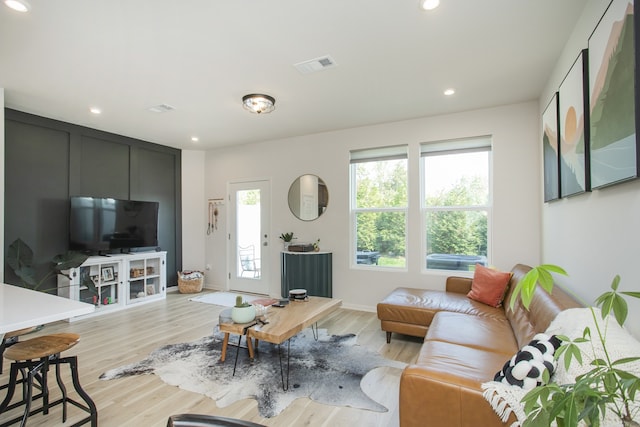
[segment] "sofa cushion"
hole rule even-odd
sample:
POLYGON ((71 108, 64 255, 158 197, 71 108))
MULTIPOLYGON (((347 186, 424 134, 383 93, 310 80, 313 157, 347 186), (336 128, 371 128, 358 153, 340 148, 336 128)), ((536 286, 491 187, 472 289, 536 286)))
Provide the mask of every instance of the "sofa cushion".
POLYGON ((505 358, 512 355, 519 349, 509 321, 503 316, 502 318, 482 316, 475 316, 459 313, 439 312, 434 318, 424 341, 440 341, 503 354, 505 358))
POLYGON ((426 341, 422 346, 416 362, 424 371, 424 375, 434 380, 454 384, 458 386, 480 390, 482 383, 493 380, 495 374, 504 364, 504 354, 440 341, 426 341))
POLYGON ((476 264, 471 289, 467 296, 472 299, 484 303, 493 307, 500 307, 504 298, 509 281, 511 277, 511 273, 507 272, 503 272, 476 264))
POLYGON ((493 317, 501 319, 505 318, 504 309, 491 307, 470 299, 466 295, 457 293, 400 287, 391 292, 384 300, 377 305, 377 313, 380 320, 427 326, 430 325, 436 313, 443 311, 463 313, 472 315, 493 317))

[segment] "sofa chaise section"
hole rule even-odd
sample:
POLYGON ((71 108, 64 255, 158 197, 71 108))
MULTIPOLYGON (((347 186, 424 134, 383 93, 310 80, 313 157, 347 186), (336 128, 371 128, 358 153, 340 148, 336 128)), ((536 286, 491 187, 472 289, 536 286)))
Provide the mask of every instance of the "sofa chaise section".
POLYGON ((387 333, 388 342, 393 332, 425 338, 415 363, 405 368, 400 379, 400 427, 435 426, 498 426, 509 425, 515 420, 514 416, 504 424, 483 397, 482 383, 493 380, 494 376, 519 349, 531 341, 537 333, 544 332, 557 314, 566 309, 581 305, 559 287, 555 285, 552 296, 537 286, 530 308, 526 310, 518 300, 511 310, 509 304, 513 289, 529 270, 528 266, 519 264, 513 268, 502 307, 492 307, 466 297, 472 285, 472 278, 448 277, 445 291, 438 291, 407 288, 397 288, 377 306, 382 329, 387 333))

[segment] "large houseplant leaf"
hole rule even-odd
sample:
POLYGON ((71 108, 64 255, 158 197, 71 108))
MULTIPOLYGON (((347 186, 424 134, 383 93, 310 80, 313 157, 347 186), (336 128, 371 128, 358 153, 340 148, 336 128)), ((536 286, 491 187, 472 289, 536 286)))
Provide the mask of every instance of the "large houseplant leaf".
POLYGON ((17 276, 25 283, 33 287, 36 287, 38 283, 35 277, 35 270, 33 267, 33 263, 34 255, 32 250, 25 242, 18 238, 8 247, 7 254, 7 262, 17 276))
POLYGON ((36 290, 41 290, 47 292, 52 289, 43 290, 39 289, 42 284, 54 274, 65 274, 63 271, 78 267, 86 261, 89 255, 71 251, 57 255, 53 259, 49 271, 44 277, 39 280, 36 277, 36 270, 34 266, 34 255, 33 251, 25 242, 18 238, 9 247, 7 251, 7 264, 22 281, 26 286, 36 290))
POLYGON ((60 273, 64 270, 68 270, 72 268, 76 268, 85 262, 88 257, 88 255, 78 252, 70 251, 63 254, 57 255, 53 258, 54 268, 56 272, 60 273))

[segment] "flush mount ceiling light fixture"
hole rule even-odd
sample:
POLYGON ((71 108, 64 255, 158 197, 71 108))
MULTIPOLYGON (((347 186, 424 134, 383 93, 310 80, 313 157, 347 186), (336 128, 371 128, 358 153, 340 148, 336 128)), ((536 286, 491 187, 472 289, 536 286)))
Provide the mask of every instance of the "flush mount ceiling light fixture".
POLYGON ((3 0, 5 5, 10 8, 16 11, 21 12, 28 12, 31 8, 30 4, 25 0, 3 0))
POLYGON ((432 10, 438 7, 441 1, 437 0, 420 0, 420 5, 421 9, 426 10, 432 10))
POLYGON ((253 113, 258 114, 269 113, 275 109, 275 98, 268 95, 262 94, 251 94, 245 95, 242 99, 243 107, 247 110, 253 113))

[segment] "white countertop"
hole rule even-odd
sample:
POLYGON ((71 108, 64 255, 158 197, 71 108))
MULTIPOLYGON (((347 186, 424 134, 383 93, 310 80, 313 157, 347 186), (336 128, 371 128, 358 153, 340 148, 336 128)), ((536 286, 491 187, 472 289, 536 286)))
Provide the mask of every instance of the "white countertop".
POLYGON ((12 285, 0 283, 0 336, 7 332, 53 322, 93 312, 95 308, 93 305, 57 296, 12 285))

